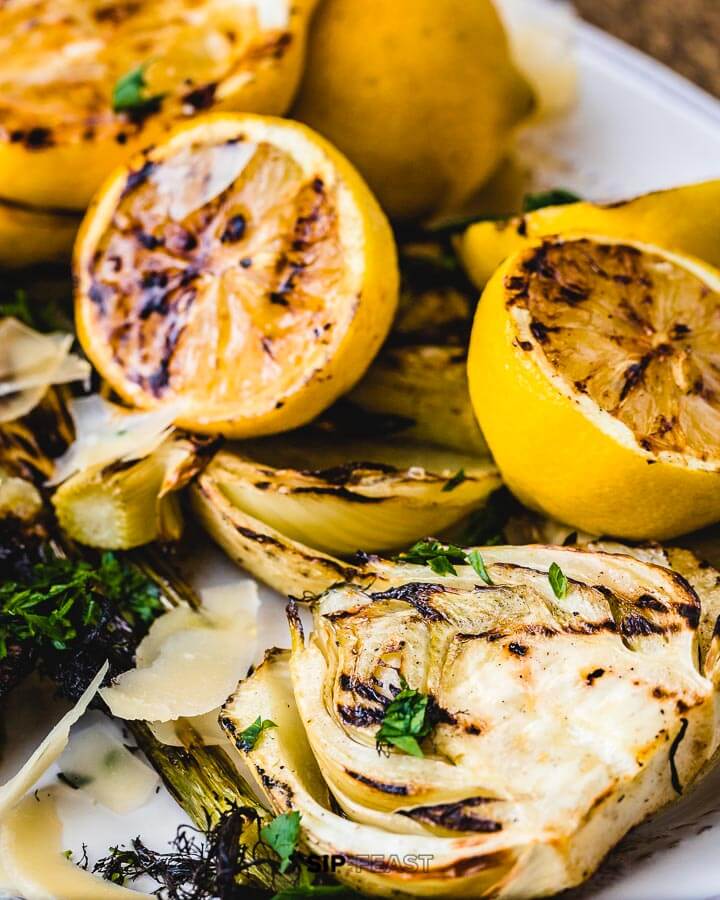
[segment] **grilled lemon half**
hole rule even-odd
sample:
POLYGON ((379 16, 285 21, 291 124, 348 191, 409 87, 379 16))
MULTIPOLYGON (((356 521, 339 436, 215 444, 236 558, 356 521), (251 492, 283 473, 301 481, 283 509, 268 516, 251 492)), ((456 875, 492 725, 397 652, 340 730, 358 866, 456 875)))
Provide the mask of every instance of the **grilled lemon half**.
POLYGON ((395 244, 389 225, 365 183, 340 153, 304 125, 257 115, 212 115, 177 131, 169 140, 135 159, 109 179, 86 217, 75 248, 76 322, 81 344, 100 373, 125 401, 142 408, 177 407, 177 423, 196 431, 245 437, 284 431, 310 421, 361 377, 388 332, 397 302, 398 280, 395 244))
POLYGON ((0 4, 0 196, 38 205, 84 208, 104 177, 135 150, 159 140, 171 124, 205 110, 226 109, 273 114, 284 114, 293 96, 303 63, 306 25, 315 1, 219 0, 10 0, 0 4))
POLYGON ((525 504, 587 532, 636 539, 667 539, 720 520, 720 272, 698 261, 649 245, 594 237, 560 238, 556 236, 511 256, 487 285, 476 314, 469 357, 469 379, 473 405, 481 427, 506 483, 525 504))

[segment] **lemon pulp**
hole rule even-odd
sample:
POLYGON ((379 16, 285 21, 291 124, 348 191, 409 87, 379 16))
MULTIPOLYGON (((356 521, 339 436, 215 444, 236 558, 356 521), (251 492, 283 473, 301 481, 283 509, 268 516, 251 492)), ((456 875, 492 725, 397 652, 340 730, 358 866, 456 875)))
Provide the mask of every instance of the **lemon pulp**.
POLYGON ((720 294, 694 272, 665 257, 630 245, 583 240, 546 242, 528 254, 522 263, 523 275, 507 279, 508 302, 518 323, 523 321, 551 370, 562 379, 568 390, 586 395, 601 409, 627 426, 643 449, 653 453, 681 454, 706 463, 719 463, 720 439, 720 294))

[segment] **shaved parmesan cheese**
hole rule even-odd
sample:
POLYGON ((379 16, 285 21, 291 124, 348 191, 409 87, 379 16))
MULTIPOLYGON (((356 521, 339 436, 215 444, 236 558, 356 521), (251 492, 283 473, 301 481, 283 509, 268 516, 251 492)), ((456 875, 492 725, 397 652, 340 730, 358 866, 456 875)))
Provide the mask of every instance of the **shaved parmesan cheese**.
POLYGON ((67 383, 88 378, 91 370, 87 362, 70 353, 73 335, 60 333, 42 334, 33 330, 14 318, 0 319, 0 422, 7 422, 24 416, 38 404, 51 385, 67 383))
POLYGON ((287 28, 290 14, 288 0, 251 0, 250 5, 255 7, 258 19, 258 23, 261 29, 266 30, 287 28))
POLYGON ((138 646, 136 654, 137 667, 121 675, 112 686, 100 690, 114 717, 159 722, 203 715, 221 705, 251 664, 255 652, 257 611, 259 604, 256 584, 247 581, 211 588, 202 593, 202 609, 176 608, 158 618, 138 646))
POLYGON ((176 727, 181 722, 189 726, 200 738, 205 746, 217 746, 226 743, 228 739, 221 727, 218 720, 221 709, 218 707, 202 715, 165 722, 149 722, 148 725, 154 736, 159 742, 168 746, 184 747, 176 727))
POLYGON ((99 687, 108 670, 109 664, 106 662, 89 685, 74 707, 58 722, 13 778, 0 787, 0 822, 4 819, 5 815, 39 779, 60 756, 68 743, 70 729, 84 713, 99 687))
POLYGON ((62 843, 62 825, 56 810, 55 793, 51 790, 29 795, 3 818, 0 828, 0 855, 11 890, 26 900, 119 900, 150 895, 131 890, 96 876, 77 866, 64 855, 62 843))
POLYGON ((223 192, 237 179, 257 150, 257 145, 249 142, 219 144, 200 148, 193 146, 179 152, 155 169, 151 177, 158 191, 158 200, 165 205, 165 214, 175 221, 180 222, 223 192))
POLYGON ((177 407, 169 407, 162 410, 146 412, 132 412, 95 394, 72 401, 70 408, 75 427, 76 439, 65 453, 55 461, 55 473, 48 484, 52 486, 58 485, 77 472, 118 461, 138 460, 147 456, 159 447, 172 431, 172 424, 179 411, 177 407))
POLYGON ((60 760, 59 765, 65 779, 73 786, 81 790, 105 807, 119 814, 126 814, 144 805, 150 798, 159 782, 159 776, 139 758, 128 750, 117 737, 99 723, 75 734, 60 760))

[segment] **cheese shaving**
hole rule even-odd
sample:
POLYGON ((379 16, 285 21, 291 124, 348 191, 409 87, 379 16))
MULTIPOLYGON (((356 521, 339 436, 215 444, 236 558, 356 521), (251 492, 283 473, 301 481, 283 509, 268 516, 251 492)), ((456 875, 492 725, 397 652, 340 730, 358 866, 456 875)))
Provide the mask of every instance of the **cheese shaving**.
POLYGON ((27 900, 121 900, 126 897, 130 900, 148 895, 102 879, 77 866, 64 855, 62 841, 62 824, 56 809, 56 793, 50 789, 27 796, 4 818, 0 827, 0 850, 7 889, 27 900))
POLYGON ((216 746, 225 744, 228 739, 218 723, 221 708, 216 708, 202 715, 166 722, 149 722, 148 725, 157 741, 165 745, 179 747, 185 746, 176 728, 179 722, 186 724, 197 734, 205 746, 216 746))
POLYGON ((137 648, 135 668, 122 674, 112 686, 102 689, 100 693, 115 717, 160 722, 203 715, 222 704, 253 661, 256 642, 256 621, 259 604, 256 584, 247 581, 215 586, 202 593, 202 609, 195 611, 186 607, 173 609, 156 620, 137 648))
POLYGON ((159 782, 159 776, 138 757, 129 751, 121 741, 103 725, 95 724, 75 734, 62 756, 59 765, 65 780, 100 804, 118 814, 127 814, 143 806, 151 797, 159 782))
POLYGON ((109 664, 105 663, 93 679, 74 707, 62 717, 20 769, 10 780, 0 787, 0 821, 4 820, 5 816, 12 808, 33 786, 60 756, 68 743, 70 729, 80 718, 97 692, 108 670, 109 664))
POLYGON ((48 484, 52 486, 58 485, 79 471, 119 461, 139 460, 147 456, 159 447, 172 432, 172 424, 178 413, 177 406, 155 411, 132 412, 95 394, 72 401, 70 408, 75 428, 75 440, 65 453, 55 461, 55 471, 48 484))
POLYGON ((44 334, 35 331, 13 317, 0 320, 0 422, 8 422, 26 415, 39 403, 49 387, 54 384, 62 384, 87 379, 91 371, 89 363, 70 353, 73 340, 72 335, 60 333, 44 334))
POLYGON ((200 148, 194 146, 178 152, 155 170, 151 177, 158 190, 158 201, 166 205, 165 213, 174 221, 180 222, 222 193, 237 179, 256 152, 257 146, 250 142, 222 144, 200 148))
POLYGON ((259 27, 264 30, 283 29, 288 27, 290 14, 289 5, 288 0, 252 0, 251 5, 256 9, 259 27))

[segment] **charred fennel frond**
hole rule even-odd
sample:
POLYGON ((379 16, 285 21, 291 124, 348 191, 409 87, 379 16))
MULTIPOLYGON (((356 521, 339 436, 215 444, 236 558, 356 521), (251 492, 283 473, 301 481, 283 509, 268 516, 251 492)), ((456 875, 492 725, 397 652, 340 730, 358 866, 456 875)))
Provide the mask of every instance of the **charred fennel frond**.
POLYGON ((98 466, 74 475, 60 486, 52 499, 61 527, 73 539, 85 545, 107 549, 131 549, 157 540, 164 541, 177 540, 182 535, 183 523, 178 492, 193 478, 206 462, 211 445, 207 440, 174 433, 158 448, 143 459, 98 466))

